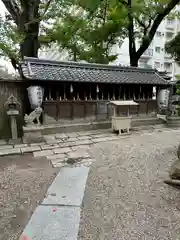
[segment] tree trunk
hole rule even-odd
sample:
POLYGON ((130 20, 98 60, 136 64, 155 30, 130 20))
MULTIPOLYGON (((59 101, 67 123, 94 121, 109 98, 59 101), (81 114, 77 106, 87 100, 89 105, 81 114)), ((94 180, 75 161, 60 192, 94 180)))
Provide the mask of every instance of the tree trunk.
POLYGON ((77 54, 74 50, 73 55, 73 61, 76 62, 77 62, 77 54))
POLYGON ((39 42, 38 39, 39 25, 37 22, 36 24, 32 24, 32 26, 29 26, 28 32, 27 30, 25 33, 25 37, 23 43, 22 42, 20 50, 21 56, 21 57, 23 60, 25 56, 28 57, 38 57, 39 42))
POLYGON ((138 66, 138 60, 136 56, 136 47, 135 40, 134 27, 134 23, 132 13, 132 0, 128 0, 128 18, 129 22, 128 29, 129 47, 129 51, 130 63, 131 66, 136 67, 138 66))
POLYGON ((21 45, 20 51, 21 57, 23 60, 25 56, 30 57, 38 57, 39 41, 38 42, 39 28, 39 8, 40 0, 34 0, 32 4, 32 1, 25 1, 24 6, 22 6, 23 10, 20 16, 19 28, 20 32, 22 32, 24 36, 24 39, 21 45))
POLYGON ((135 55, 133 56, 131 56, 130 59, 130 66, 134 67, 138 67, 138 60, 135 55))

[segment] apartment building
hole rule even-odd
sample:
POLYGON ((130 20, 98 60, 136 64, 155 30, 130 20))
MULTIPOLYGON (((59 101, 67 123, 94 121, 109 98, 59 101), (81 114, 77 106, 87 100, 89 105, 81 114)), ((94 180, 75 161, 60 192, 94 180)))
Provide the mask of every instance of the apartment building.
POLYGON ((69 55, 68 57, 68 52, 66 50, 62 51, 59 50, 58 46, 57 46, 54 44, 51 48, 40 50, 38 52, 38 57, 41 59, 45 59, 57 61, 68 61, 69 55))
MULTIPOLYGON (((174 60, 165 51, 165 43, 171 40, 180 30, 180 21, 177 19, 165 19, 160 25, 156 33, 154 38, 149 47, 144 53, 141 57, 139 61, 139 67, 145 67, 155 68, 160 71, 166 71, 169 76, 170 76, 172 80, 175 80, 175 76, 180 73, 180 66, 178 66, 174 60)), ((114 63, 118 65, 120 64, 123 65, 129 65, 130 60, 129 62, 128 43, 128 39, 126 39, 120 48, 117 44, 113 50, 114 54, 118 52, 118 57, 115 61, 114 63)), ((139 44, 137 40, 137 48, 139 44)))

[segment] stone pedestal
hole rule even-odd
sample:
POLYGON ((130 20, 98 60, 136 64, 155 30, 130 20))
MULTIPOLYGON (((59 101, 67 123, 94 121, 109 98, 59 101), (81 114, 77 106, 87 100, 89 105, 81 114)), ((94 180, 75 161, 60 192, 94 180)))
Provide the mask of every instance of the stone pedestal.
POLYGON ((16 98, 12 95, 11 95, 6 102, 5 105, 7 108, 7 115, 8 115, 10 119, 11 135, 12 136, 10 140, 9 141, 10 143, 15 144, 19 143, 21 141, 18 138, 17 123, 16 119, 19 114, 19 110, 18 109, 19 103, 16 98))
POLYGON ((11 123, 11 127, 12 139, 13 141, 18 139, 17 127, 16 118, 15 116, 11 116, 10 119, 11 123))
POLYGON ((44 127, 38 126, 34 126, 30 127, 23 127, 23 143, 36 143, 43 142, 44 138, 43 140, 42 129, 44 127))

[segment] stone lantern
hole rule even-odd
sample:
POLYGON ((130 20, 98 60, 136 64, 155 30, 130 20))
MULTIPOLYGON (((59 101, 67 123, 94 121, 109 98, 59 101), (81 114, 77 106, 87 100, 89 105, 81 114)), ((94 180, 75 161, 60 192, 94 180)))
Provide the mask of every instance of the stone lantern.
POLYGON ((13 143, 17 143, 18 142, 18 138, 17 123, 16 119, 19 114, 19 112, 18 108, 20 107, 20 103, 17 100, 13 95, 10 95, 10 96, 6 102, 5 101, 5 106, 7 109, 7 114, 10 118, 11 130, 12 141, 13 143))

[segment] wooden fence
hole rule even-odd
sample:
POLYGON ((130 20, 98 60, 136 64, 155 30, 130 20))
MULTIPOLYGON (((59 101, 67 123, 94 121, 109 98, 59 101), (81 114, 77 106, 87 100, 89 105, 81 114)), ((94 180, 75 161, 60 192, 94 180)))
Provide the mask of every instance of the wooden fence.
MULTIPOLYGON (((78 121, 76 122, 83 121, 93 121, 106 120, 110 120, 113 113, 113 108, 110 104, 109 106, 109 101, 105 100, 98 101, 96 100, 83 101, 79 101, 75 100, 77 101, 44 101, 43 104, 43 108, 44 112, 43 117, 43 124, 47 124, 62 123, 69 121, 78 121)), ((139 100, 135 101, 138 102, 140 106, 131 106, 130 109, 130 114, 134 116, 147 116, 157 111, 156 100, 139 100)), ((127 112, 127 106, 125 106, 120 109, 121 114, 126 114, 127 112)))

